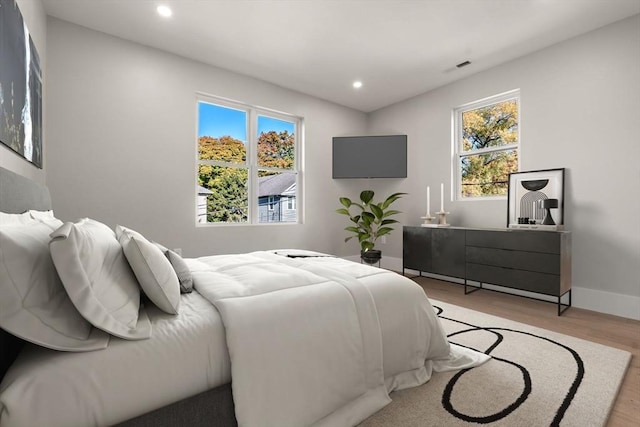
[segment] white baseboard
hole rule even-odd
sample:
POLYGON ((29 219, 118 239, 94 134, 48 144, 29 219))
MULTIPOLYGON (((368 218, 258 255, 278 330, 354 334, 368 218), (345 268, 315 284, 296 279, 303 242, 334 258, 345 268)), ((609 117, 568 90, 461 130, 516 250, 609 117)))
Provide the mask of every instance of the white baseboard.
MULTIPOLYGON (((636 320, 640 320, 640 297, 572 286, 572 306, 578 308, 604 313, 636 320)), ((494 289, 523 296, 532 297, 548 301, 555 302, 556 298, 538 294, 503 287, 484 284, 483 287, 490 289, 494 289)), ((383 256, 380 267, 398 272, 402 272, 402 259, 393 257, 383 256)), ((464 283, 463 279, 459 279, 436 275, 428 274, 423 274, 426 276, 459 283, 464 283)), ((360 255, 349 256, 343 258, 360 263, 360 255)), ((406 270, 410 274, 418 274, 418 272, 413 270, 406 270)), ((567 302, 566 295, 561 301, 567 302)))
POLYGON ((640 297, 603 291, 586 288, 573 287, 573 305, 577 307, 632 319, 636 320, 640 320, 640 297))

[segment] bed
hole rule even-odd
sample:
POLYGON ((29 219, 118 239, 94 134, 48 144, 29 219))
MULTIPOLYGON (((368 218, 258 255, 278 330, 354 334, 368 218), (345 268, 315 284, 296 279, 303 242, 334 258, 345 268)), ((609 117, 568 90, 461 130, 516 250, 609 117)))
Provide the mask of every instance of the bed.
MULTIPOLYGON (((388 392, 425 383, 433 370, 457 369, 481 364, 486 358, 449 345, 430 304, 417 284, 394 273, 324 255, 302 251, 266 251, 234 255, 223 255, 184 260, 193 279, 195 291, 178 295, 175 314, 161 304, 147 288, 134 331, 148 334, 143 337, 127 337, 128 332, 106 334, 96 328, 95 350, 78 352, 60 351, 27 342, 0 328, 0 426, 29 425, 226 426, 243 425, 355 425, 389 402, 388 392), (299 386, 316 383, 318 390, 299 386), (143 317, 149 325, 141 327, 143 317)), ((0 167, 0 212, 11 214, 51 210, 51 200, 47 188, 0 167)), ((68 278, 57 268, 64 282, 68 278)))

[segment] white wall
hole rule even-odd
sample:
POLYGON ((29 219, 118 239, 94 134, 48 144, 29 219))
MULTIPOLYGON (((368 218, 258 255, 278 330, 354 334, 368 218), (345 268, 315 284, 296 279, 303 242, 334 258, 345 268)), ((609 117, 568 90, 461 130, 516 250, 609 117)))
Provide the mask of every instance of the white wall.
MULTIPOLYGON (((47 96, 45 106, 47 183, 51 188, 56 214, 66 220, 88 215, 111 225, 122 223, 172 247, 182 247, 187 256, 246 251, 276 247, 301 247, 351 256, 359 251, 356 243, 343 244, 345 218, 334 214, 339 195, 354 197, 364 188, 372 188, 379 197, 400 190, 411 194, 395 204, 404 213, 397 218, 403 223, 417 225, 424 209, 427 184, 432 186, 432 198, 438 201, 439 182, 451 189, 451 112, 454 107, 515 88, 521 88, 522 170, 567 167, 565 224, 573 233, 574 305, 640 319, 640 224, 637 220, 640 146, 634 132, 640 112, 640 18, 636 16, 527 56, 409 100, 367 115, 301 94, 50 18, 48 22, 47 96), (304 225, 195 228, 194 221, 195 91, 201 91, 303 116, 306 124, 306 220, 304 225), (409 137, 409 178, 389 180, 331 180, 331 136, 373 134, 406 133, 409 137)), ((507 201, 452 202, 448 195, 445 205, 455 226, 505 227, 507 201)), ((381 248, 387 260, 398 261, 402 256, 402 234, 399 226, 381 248)))
POLYGON ((138 230, 145 235, 170 247, 181 247, 186 257, 274 248, 306 248, 339 254, 351 253, 341 239, 342 219, 334 212, 343 188, 331 179, 331 139, 333 135, 362 134, 366 127, 366 114, 263 82, 136 44, 49 17, 47 34, 49 54, 47 74, 49 89, 46 101, 47 135, 47 183, 51 191, 56 215, 69 221, 88 215, 111 226, 122 224, 138 230), (305 119, 305 221, 303 225, 238 226, 195 227, 196 91, 224 97, 301 116, 305 119))
MULTIPOLYGON (((566 167, 565 196, 565 223, 573 236, 573 271, 574 305, 640 319, 640 148, 637 128, 640 117, 640 16, 637 15, 406 101, 370 114, 369 133, 407 133, 409 142, 409 178, 399 187, 411 194, 409 203, 404 204, 406 224, 418 225, 426 204, 426 186, 431 185, 431 197, 439 201, 439 184, 444 181, 446 190, 445 210, 452 212, 450 222, 455 225, 475 227, 506 227, 507 201, 451 201, 451 109, 463 104, 517 88, 521 89, 521 171, 566 167)), ((392 240, 386 251, 391 256, 402 257, 401 239, 392 240)), ((387 192, 396 191, 398 183, 379 184, 387 192)))
MULTIPOLYGON (((47 56, 46 33, 46 15, 42 4, 40 0, 18 0, 17 3, 40 58, 43 77, 46 75, 46 60, 47 56)), ((4 145, 0 143, 0 166, 27 177, 37 182, 44 183, 45 177, 46 159, 43 163, 43 169, 38 168, 4 145)), ((46 157, 46 133, 44 129, 47 123, 43 123, 43 146, 44 154, 46 157)), ((46 97, 46 85, 43 81, 43 97, 46 97)))

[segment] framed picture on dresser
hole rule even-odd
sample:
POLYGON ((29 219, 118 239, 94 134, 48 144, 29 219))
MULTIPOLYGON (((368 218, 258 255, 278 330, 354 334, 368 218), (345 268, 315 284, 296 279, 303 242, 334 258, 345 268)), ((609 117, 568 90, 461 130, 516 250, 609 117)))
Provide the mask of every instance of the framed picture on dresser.
POLYGON ((509 174, 508 193, 508 209, 507 228, 554 229, 562 228, 564 223, 564 180, 565 168, 519 172, 509 174))

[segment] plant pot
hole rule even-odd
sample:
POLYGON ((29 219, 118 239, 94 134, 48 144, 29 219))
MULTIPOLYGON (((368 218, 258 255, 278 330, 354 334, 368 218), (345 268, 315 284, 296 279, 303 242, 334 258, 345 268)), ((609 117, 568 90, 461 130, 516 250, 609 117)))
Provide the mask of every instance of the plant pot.
POLYGON ((365 263, 370 264, 375 264, 379 262, 381 258, 382 254, 383 253, 379 250, 371 249, 373 250, 363 251, 361 253, 361 258, 365 263))

